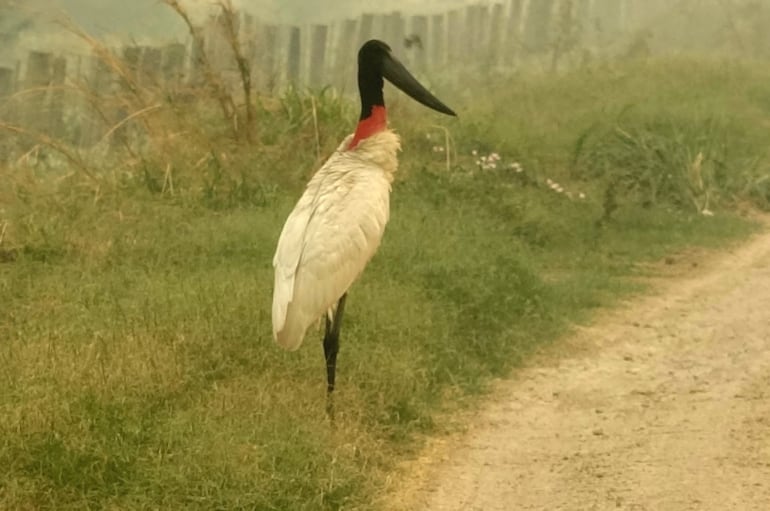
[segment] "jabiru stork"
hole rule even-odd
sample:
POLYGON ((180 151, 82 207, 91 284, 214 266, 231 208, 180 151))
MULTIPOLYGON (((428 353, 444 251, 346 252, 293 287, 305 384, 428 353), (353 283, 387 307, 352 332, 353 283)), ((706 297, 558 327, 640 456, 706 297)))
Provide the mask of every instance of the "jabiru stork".
POLYGON ((358 54, 358 84, 361 102, 361 113, 355 132, 345 138, 336 150, 312 178, 284 225, 279 238, 273 262, 275 273, 272 309, 273 335, 278 344, 288 350, 298 350, 309 327, 325 314, 325 331, 323 346, 327 372, 327 411, 331 416, 331 397, 335 387, 335 376, 341 323, 348 291, 377 250, 389 218, 389 198, 393 175, 397 169, 397 152, 400 148, 400 137, 388 128, 383 89, 384 78, 423 105, 445 114, 455 116, 454 112, 422 86, 392 54, 389 46, 380 40, 370 40, 361 47, 358 54))

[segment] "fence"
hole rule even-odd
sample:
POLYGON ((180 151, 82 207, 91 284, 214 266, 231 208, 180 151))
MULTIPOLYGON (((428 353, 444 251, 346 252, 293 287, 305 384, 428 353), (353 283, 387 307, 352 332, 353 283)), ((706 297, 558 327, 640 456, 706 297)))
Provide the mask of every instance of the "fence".
MULTIPOLYGON (((417 75, 446 75, 457 69, 507 69, 535 59, 555 68, 561 58, 576 46, 600 54, 619 34, 643 23, 643 13, 654 10, 651 4, 666 5, 665 0, 508 0, 500 3, 469 5, 465 8, 434 15, 366 14, 327 25, 284 26, 265 23, 246 13, 230 19, 222 15, 211 16, 186 44, 174 43, 159 47, 129 45, 114 51, 131 74, 131 81, 116 75, 115 69, 105 64, 104 55, 63 56, 50 52, 33 51, 14 67, 0 67, 0 119, 39 133, 68 138, 74 144, 87 145, 97 141, 105 123, 97 119, 76 89, 87 89, 97 95, 121 88, 160 86, 178 90, 203 86, 213 73, 230 96, 241 102, 248 91, 269 94, 289 85, 317 88, 331 86, 344 93, 355 91, 356 52, 361 43, 371 38, 383 38, 417 75), (234 58, 234 39, 243 61, 234 58)), ((130 112, 112 112, 119 117, 130 112)))

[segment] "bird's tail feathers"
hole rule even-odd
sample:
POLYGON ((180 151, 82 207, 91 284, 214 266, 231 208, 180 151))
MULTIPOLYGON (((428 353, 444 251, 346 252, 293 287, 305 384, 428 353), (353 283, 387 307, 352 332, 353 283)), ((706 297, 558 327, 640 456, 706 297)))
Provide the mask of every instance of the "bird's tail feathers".
POLYGON ((274 338, 278 345, 288 351, 296 351, 301 345, 305 334, 306 328, 301 327, 295 323, 290 322, 285 324, 282 330, 275 332, 274 330, 274 338))

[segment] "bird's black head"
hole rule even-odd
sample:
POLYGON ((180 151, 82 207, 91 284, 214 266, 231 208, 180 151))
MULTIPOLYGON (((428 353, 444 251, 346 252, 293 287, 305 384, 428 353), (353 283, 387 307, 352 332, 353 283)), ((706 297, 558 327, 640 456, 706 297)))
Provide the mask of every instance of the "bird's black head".
POLYGON ((386 58, 391 56, 392 49, 383 41, 372 39, 363 44, 358 53, 358 57, 359 73, 362 68, 370 67, 376 67, 381 66, 382 61, 386 58))
POLYGON ((374 105, 384 106, 384 100, 382 92, 384 78, 417 101, 430 108, 448 115, 456 115, 453 111, 434 96, 418 82, 404 66, 392 55, 391 48, 384 42, 377 40, 369 40, 360 49, 358 55, 358 81, 362 104, 361 120, 369 116, 374 105))
POLYGON ((390 47, 382 41, 376 40, 370 40, 363 45, 359 51, 358 56, 358 85, 362 103, 361 120, 369 117, 374 106, 384 106, 382 65, 384 61, 390 54, 390 47))

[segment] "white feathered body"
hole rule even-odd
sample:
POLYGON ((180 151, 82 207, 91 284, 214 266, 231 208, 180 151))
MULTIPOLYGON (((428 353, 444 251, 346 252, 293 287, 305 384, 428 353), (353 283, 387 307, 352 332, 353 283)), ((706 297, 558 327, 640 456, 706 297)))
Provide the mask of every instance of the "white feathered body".
POLYGON ((389 130, 384 130, 362 140, 352 149, 347 149, 353 136, 348 136, 335 152, 315 174, 287 220, 281 233, 274 258, 275 278, 272 311, 273 333, 278 344, 289 350, 296 350, 301 344, 307 329, 324 314, 331 310, 358 277, 379 246, 389 215, 390 186, 397 168, 397 153, 400 148, 399 136, 389 130))

